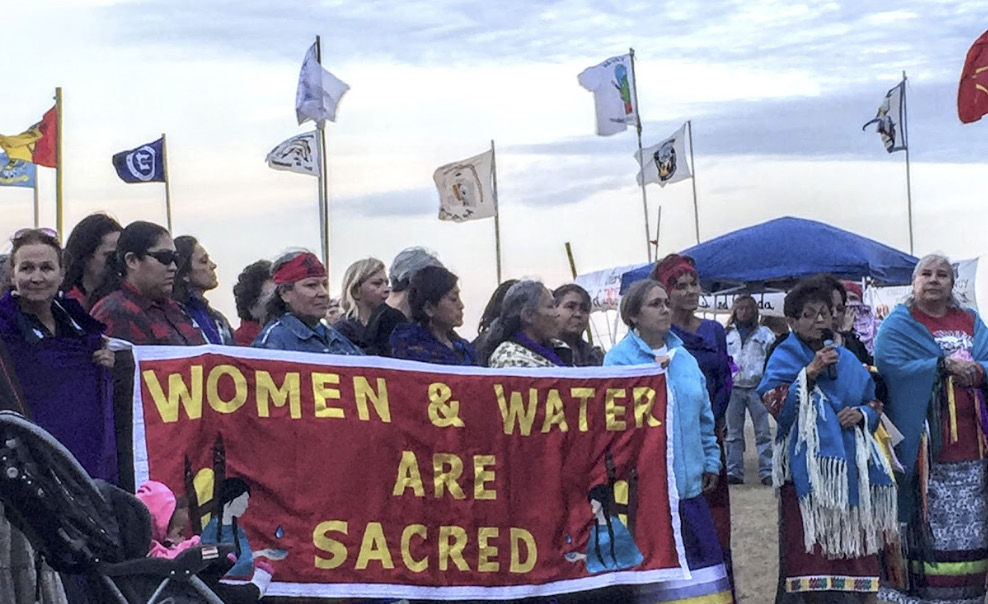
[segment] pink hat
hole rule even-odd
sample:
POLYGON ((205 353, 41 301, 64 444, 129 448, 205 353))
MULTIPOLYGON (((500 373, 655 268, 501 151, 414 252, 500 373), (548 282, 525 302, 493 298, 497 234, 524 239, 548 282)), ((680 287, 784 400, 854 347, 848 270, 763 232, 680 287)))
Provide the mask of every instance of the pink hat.
POLYGON ((152 539, 159 542, 163 542, 167 536, 169 524, 176 508, 176 498, 174 494, 165 484, 155 481, 147 481, 140 486, 135 495, 149 509, 152 520, 152 539))

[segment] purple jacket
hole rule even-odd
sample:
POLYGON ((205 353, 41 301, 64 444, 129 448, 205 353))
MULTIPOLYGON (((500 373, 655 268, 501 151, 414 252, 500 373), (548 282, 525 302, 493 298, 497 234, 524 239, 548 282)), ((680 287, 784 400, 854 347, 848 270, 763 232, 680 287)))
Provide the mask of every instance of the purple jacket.
POLYGON ((723 420, 731 394, 732 384, 730 360, 727 350, 725 330, 719 322, 703 318, 695 334, 673 325, 672 330, 683 342, 685 347, 697 361, 701 370, 704 374, 715 420, 718 424, 723 420))

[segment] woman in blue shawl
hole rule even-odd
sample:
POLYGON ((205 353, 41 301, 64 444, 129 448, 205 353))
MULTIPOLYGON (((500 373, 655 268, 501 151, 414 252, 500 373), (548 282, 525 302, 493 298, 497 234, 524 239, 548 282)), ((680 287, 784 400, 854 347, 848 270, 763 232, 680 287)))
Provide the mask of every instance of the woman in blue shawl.
POLYGON ((899 491, 899 519, 902 524, 902 546, 889 553, 903 552, 904 557, 889 555, 889 582, 880 595, 890 602, 912 604, 935 602, 983 604, 988 566, 988 487, 985 436, 986 432, 985 379, 988 356, 988 332, 976 312, 962 308, 952 293, 955 275, 947 257, 930 254, 919 261, 913 273, 913 293, 906 303, 896 307, 880 327, 875 343, 876 365, 888 384, 887 414, 904 438, 895 448, 904 472, 899 491))
POLYGON ((879 586, 878 552, 896 528, 895 486, 889 462, 872 436, 879 422, 881 408, 874 395, 874 385, 866 368, 846 349, 832 344, 832 292, 816 280, 803 280, 786 297, 783 308, 792 332, 772 353, 758 390, 778 424, 773 463, 773 481, 780 497, 780 583, 786 592, 800 594, 805 602, 834 602, 840 592, 856 593, 859 602, 874 602, 879 586))

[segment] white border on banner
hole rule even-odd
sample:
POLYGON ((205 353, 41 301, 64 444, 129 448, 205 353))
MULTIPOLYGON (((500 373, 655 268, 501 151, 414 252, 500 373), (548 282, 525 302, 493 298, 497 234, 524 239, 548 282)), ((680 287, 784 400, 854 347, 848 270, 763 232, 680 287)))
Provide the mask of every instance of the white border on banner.
MULTIPOLYGON (((672 392, 667 382, 666 432, 667 436, 666 460, 671 522, 680 568, 657 569, 642 571, 620 571, 587 577, 546 583, 499 587, 465 586, 430 587, 394 584, 338 583, 295 583, 272 581, 266 593, 273 596, 401 598, 443 600, 499 600, 565 594, 618 585, 637 585, 676 580, 688 580, 691 576, 686 560, 678 508, 679 497, 675 481, 672 426, 673 418, 672 392)), ((666 374, 666 369, 657 364, 635 366, 527 368, 490 368, 441 365, 380 357, 324 354, 210 345, 197 346, 134 346, 132 350, 135 362, 133 400, 133 439, 135 483, 139 485, 150 479, 149 466, 141 391, 140 365, 143 360, 172 360, 211 354, 234 357, 362 368, 379 368, 398 371, 472 375, 552 378, 595 377, 642 377, 666 374)))

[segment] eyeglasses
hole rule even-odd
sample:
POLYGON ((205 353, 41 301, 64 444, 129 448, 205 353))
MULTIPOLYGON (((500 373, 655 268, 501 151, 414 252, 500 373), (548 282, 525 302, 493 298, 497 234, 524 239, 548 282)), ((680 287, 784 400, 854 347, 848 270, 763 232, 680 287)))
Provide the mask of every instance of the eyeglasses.
POLYGON ((40 228, 23 228, 16 231, 11 240, 15 242, 31 234, 36 233, 58 240, 58 233, 53 229, 45 227, 40 228))
POLYGON ((153 258, 163 265, 166 266, 173 264, 177 265, 178 255, 175 250, 160 250, 156 251, 146 251, 145 255, 153 258))

